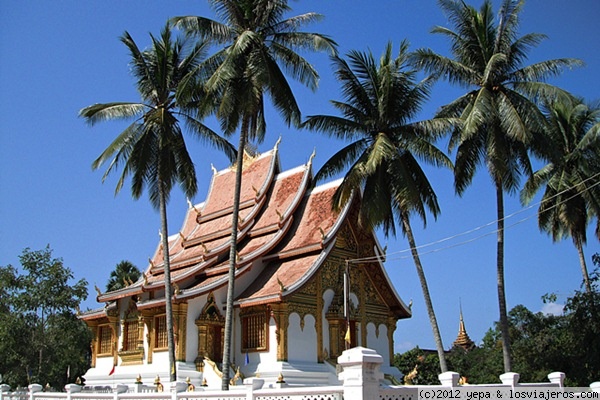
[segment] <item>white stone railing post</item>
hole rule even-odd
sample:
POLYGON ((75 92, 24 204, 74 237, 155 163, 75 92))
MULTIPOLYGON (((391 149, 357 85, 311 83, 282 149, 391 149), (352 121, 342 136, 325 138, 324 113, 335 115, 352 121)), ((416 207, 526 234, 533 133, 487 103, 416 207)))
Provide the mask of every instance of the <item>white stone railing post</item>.
POLYGON ((261 389, 264 384, 264 379, 252 378, 248 378, 243 381, 243 383, 246 388, 246 400, 254 400, 254 391, 258 389, 261 389))
POLYGON ((598 381, 590 384, 591 391, 594 392, 600 392, 600 381, 598 381))
POLYGON ((119 400, 119 395, 125 393, 127 393, 129 389, 128 386, 129 385, 121 384, 117 384, 113 389, 113 399, 115 400, 119 400))
POLYGON ((509 386, 513 388, 517 386, 519 382, 520 376, 520 374, 513 372, 508 372, 499 376, 500 379, 503 384, 509 386))
POLYGON ((31 384, 28 386, 29 394, 29 400, 34 400, 35 396, 34 396, 36 392, 41 392, 43 389, 42 385, 38 384, 31 384))
POLYGON ((8 393, 10 390, 10 386, 6 384, 0 384, 0 400, 3 400, 4 398, 4 393, 8 393))
POLYGON ((339 379, 343 381, 343 396, 344 400, 369 400, 379 398, 380 382, 384 376, 380 369, 383 362, 383 358, 373 350, 361 347, 357 347, 344 351, 338 358, 338 365, 342 366, 342 371, 339 375, 339 379))
POLYGON ((82 391, 82 386, 75 384, 68 384, 64 386, 66 393, 66 400, 71 400, 72 396, 72 393, 77 393, 82 391))
POLYGON ((186 391, 188 386, 186 382, 176 381, 174 382, 170 382, 170 386, 171 396, 172 400, 177 400, 178 396, 179 393, 184 392, 186 391))
POLYGON ((562 372, 553 372, 547 375, 547 376, 550 382, 559 386, 557 387, 564 387, 564 381, 566 374, 562 372))
POLYGON ((438 375, 438 378, 442 386, 449 387, 457 387, 458 385, 459 380, 460 376, 459 373, 451 371, 447 371, 438 375))

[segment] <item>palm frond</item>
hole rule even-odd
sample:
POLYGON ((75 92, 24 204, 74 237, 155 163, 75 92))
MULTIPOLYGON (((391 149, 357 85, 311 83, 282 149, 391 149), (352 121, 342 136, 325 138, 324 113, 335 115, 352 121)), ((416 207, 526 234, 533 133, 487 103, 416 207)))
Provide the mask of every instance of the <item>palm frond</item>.
POLYGON ((111 103, 99 103, 84 108, 79 111, 79 116, 85 118, 86 122, 93 126, 97 123, 109 120, 129 119, 133 117, 140 116, 148 109, 147 105, 139 103, 121 102, 113 102, 111 103))

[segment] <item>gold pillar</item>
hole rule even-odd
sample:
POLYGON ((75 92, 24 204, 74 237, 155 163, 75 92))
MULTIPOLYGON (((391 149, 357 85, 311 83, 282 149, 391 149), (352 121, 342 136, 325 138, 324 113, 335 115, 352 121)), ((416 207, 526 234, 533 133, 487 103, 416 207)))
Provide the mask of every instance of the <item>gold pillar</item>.
POLYGON ((143 322, 146 327, 147 332, 146 337, 146 342, 148 347, 147 358, 146 360, 148 364, 151 364, 153 360, 153 353, 155 345, 155 334, 156 336, 154 318, 155 314, 156 313, 152 312, 142 311, 143 322))
POLYGON ((176 361, 186 361, 187 318, 187 314, 188 306, 187 302, 173 304, 173 316, 175 329, 174 330, 176 347, 175 354, 176 361))
POLYGON ((88 324, 89 327, 92 331, 91 354, 91 366, 93 369, 96 365, 96 360, 98 352, 99 341, 98 337, 99 333, 99 327, 97 323, 93 322, 88 324))
POLYGON ((113 355, 113 364, 114 366, 118 365, 118 358, 119 328, 120 322, 118 316, 114 315, 109 315, 108 318, 112 332, 112 336, 113 342, 111 351, 113 355))
POLYGON ((142 314, 138 314, 138 329, 137 344, 136 348, 140 351, 144 351, 144 333, 145 323, 144 318, 142 314))
POLYGON ((289 317, 288 313, 287 304, 283 303, 279 303, 272 306, 272 311, 271 316, 274 318, 276 325, 277 353, 277 361, 287 361, 288 355, 288 335, 289 317))
POLYGON ((387 332, 388 332, 389 354, 390 365, 393 365, 394 355, 394 338, 393 340, 394 333, 396 329, 396 323, 397 321, 392 317, 388 317, 387 332))

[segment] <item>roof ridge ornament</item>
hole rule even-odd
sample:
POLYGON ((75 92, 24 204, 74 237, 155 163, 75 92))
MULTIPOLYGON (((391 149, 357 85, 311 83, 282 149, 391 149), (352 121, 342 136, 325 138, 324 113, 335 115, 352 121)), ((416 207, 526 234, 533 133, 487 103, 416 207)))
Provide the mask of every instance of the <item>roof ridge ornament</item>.
POLYGON ((319 226, 318 229, 321 235, 321 240, 324 241, 326 237, 326 234, 322 228, 322 227, 319 226))
POLYGON ((307 164, 308 166, 312 166, 313 159, 315 158, 316 154, 316 146, 313 150, 312 154, 310 156, 307 164))
POLYGON ((278 151, 279 144, 281 143, 282 137, 281 135, 280 135, 274 146, 274 151, 278 151))

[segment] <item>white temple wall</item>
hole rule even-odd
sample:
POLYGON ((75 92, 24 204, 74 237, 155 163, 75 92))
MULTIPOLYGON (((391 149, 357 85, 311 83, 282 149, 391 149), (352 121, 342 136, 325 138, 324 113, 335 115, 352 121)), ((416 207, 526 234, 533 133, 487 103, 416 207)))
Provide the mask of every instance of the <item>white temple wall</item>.
POLYGON ((288 362, 299 361, 316 362, 318 359, 316 346, 317 342, 316 323, 315 318, 311 315, 306 315, 304 318, 304 328, 301 327, 301 317, 296 313, 292 313, 289 318, 288 337, 288 362))
POLYGON ((144 351, 143 364, 148 364, 148 357, 150 349, 150 344, 148 340, 150 332, 147 325, 144 322, 143 343, 144 351))
POLYGON ((162 351, 156 352, 153 353, 153 357, 152 364, 155 364, 160 366, 169 365, 169 352, 166 350, 162 351))
POLYGON ((114 360, 113 356, 108 356, 106 357, 97 357, 96 360, 96 364, 95 369, 104 373, 108 376, 113 367, 113 360, 114 360))
POLYGON ((377 353, 383 357, 383 365, 389 365, 390 361, 389 349, 388 342, 387 327, 383 324, 379 324, 379 334, 377 335, 376 327, 374 323, 369 323, 367 326, 367 340, 368 348, 375 350, 377 353))
MULTIPOLYGON (((241 349, 241 345, 240 341, 241 335, 240 316, 239 318, 240 309, 235 307, 233 311, 232 332, 232 336, 231 340, 233 361, 236 365, 245 365, 245 354, 242 354, 241 349)), ((225 316, 225 311, 222 311, 224 316, 225 316)), ((249 354, 249 356, 252 361, 252 358, 249 354)), ((216 295, 215 300, 216 302, 216 295)))
POLYGON ((268 352, 261 352, 257 353, 261 363, 277 363, 277 334, 276 336, 277 327, 274 318, 269 318, 269 338, 268 336, 269 343, 269 347, 268 352))
POLYGON ((194 362, 198 354, 198 328, 195 322, 199 316, 202 309, 207 300, 207 296, 201 296, 201 297, 190 299, 188 302, 186 331, 186 347, 185 362, 194 362))
POLYGON ((328 354, 330 354, 329 341, 330 341, 329 328, 329 324, 326 318, 326 313, 333 299, 334 295, 334 291, 331 289, 327 289, 323 294, 322 299, 323 297, 323 309, 321 317, 322 318, 323 334, 323 345, 328 354))

